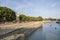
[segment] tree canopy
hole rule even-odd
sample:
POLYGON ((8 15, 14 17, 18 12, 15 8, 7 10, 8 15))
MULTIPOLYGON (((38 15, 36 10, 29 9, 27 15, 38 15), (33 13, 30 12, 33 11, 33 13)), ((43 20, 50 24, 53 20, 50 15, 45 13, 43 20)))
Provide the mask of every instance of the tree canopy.
POLYGON ((5 7, 0 7, 0 22, 1 22, 5 21, 3 22, 8 21, 12 21, 16 19, 16 17, 15 13, 12 9, 5 7))
POLYGON ((27 16, 23 14, 22 13, 19 17, 20 21, 42 21, 44 19, 40 16, 37 17, 27 16))

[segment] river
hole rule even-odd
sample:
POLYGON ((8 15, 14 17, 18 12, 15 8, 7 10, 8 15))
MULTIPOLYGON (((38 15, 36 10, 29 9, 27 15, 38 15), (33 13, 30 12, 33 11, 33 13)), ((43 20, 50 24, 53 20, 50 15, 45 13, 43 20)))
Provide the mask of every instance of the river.
POLYGON ((60 40, 60 24, 55 23, 57 22, 52 22, 50 23, 44 24, 43 27, 35 31, 33 34, 26 38, 26 40, 60 40))

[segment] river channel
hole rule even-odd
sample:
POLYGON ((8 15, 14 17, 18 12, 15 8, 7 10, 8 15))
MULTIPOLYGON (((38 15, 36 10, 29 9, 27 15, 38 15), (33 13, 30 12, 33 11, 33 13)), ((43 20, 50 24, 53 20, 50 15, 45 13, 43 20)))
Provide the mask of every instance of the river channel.
POLYGON ((44 24, 43 27, 35 31, 33 34, 26 38, 26 40, 60 40, 60 24, 59 24, 55 22, 51 22, 51 23, 44 24))

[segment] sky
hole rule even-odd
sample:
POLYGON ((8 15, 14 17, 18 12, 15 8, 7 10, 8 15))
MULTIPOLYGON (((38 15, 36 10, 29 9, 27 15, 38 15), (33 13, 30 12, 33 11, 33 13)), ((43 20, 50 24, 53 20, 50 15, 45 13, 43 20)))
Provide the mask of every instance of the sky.
POLYGON ((5 6, 12 9, 13 10, 17 13, 19 13, 19 12, 26 15, 31 16, 42 16, 44 18, 60 18, 60 0, 0 0, 0 6, 5 6))

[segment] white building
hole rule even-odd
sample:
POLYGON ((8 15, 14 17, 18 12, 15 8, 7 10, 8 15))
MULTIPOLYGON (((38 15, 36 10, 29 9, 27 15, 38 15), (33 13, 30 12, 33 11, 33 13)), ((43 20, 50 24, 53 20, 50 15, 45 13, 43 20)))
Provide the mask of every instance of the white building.
POLYGON ((20 14, 21 13, 17 13, 16 18, 17 22, 20 22, 19 18, 20 14))

